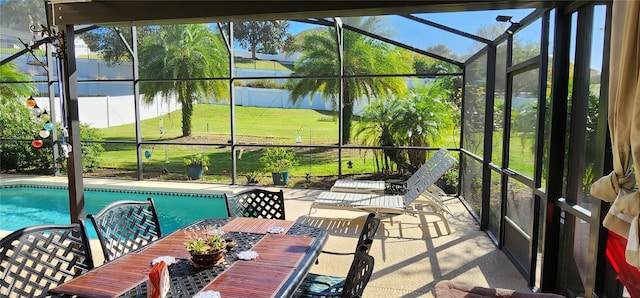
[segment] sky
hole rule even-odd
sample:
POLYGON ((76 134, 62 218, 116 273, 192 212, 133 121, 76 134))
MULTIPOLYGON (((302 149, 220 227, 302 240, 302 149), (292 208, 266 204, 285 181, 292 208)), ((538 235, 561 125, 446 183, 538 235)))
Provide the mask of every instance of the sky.
MULTIPOLYGON (((472 40, 441 30, 398 16, 387 16, 394 39, 398 41, 420 49, 424 49, 441 43, 446 45, 456 54, 463 55, 475 52, 477 46, 472 40)), ((516 10, 501 10, 443 13, 435 13, 415 14, 415 16, 475 35, 479 28, 490 26, 499 23, 495 20, 498 15, 512 16, 513 21, 519 21, 533 11, 533 9, 520 9, 516 10)), ((601 70, 604 32, 605 6, 597 6, 594 14, 593 43, 593 51, 591 59, 591 68, 601 70)), ((516 37, 522 41, 539 43, 540 37, 540 20, 516 33, 516 37)), ((294 35, 302 31, 317 27, 313 25, 290 21, 289 33, 294 35)), ((573 33, 575 37, 576 19, 574 15, 573 22, 573 33)), ((553 31, 554 18, 552 14, 550 31, 553 31)), ((553 46, 553 37, 551 37, 549 46, 553 46)), ((574 43, 572 43, 571 52, 575 50, 574 43)), ((570 58, 573 62, 573 53, 570 58)))

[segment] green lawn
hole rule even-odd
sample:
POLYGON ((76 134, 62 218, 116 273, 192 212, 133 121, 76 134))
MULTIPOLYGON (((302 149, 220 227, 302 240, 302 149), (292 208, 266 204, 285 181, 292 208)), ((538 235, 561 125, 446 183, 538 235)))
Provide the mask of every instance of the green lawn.
MULTIPOLYGON (((182 162, 184 157, 197 153, 202 153, 210 156, 211 164, 205 175, 205 181, 223 181, 227 182, 231 180, 231 147, 225 146, 230 139, 230 109, 229 105, 196 104, 192 120, 192 136, 182 138, 181 109, 161 117, 143 120, 141 124, 142 140, 146 142, 167 142, 172 144, 149 144, 140 146, 143 153, 143 176, 148 177, 161 177, 159 179, 186 180, 185 167, 182 162), (168 170, 169 174, 159 175, 163 169, 168 170), (161 122, 163 126, 163 134, 159 134, 161 122), (149 151, 150 156, 146 158, 144 152, 149 151)), ((270 108, 237 106, 235 110, 236 143, 271 145, 298 145, 333 146, 338 143, 338 125, 337 118, 332 112, 301 109, 270 108), (295 141, 299 134, 301 138, 301 144, 295 141)), ((133 123, 101 129, 105 141, 101 167, 130 171, 122 176, 131 177, 137 166, 136 148, 134 144, 115 144, 108 141, 135 141, 135 127, 133 123)), ((338 172, 338 150, 334 148, 292 148, 296 154, 299 164, 289 172, 293 180, 304 180, 306 173, 310 173, 313 177, 336 176, 338 172)), ((342 170, 343 175, 354 175, 378 172, 372 150, 349 150, 343 149, 342 170), (347 161, 352 161, 352 169, 347 166, 347 161)), ((239 179, 244 180, 244 175, 255 171, 260 172, 262 182, 268 182, 270 173, 264 173, 259 159, 264 149, 260 147, 242 147, 236 162, 239 179)), ((451 131, 443 132, 441 141, 431 147, 457 147, 458 134, 453 127, 451 131)))
MULTIPOLYGON (((172 173, 179 173, 183 177, 184 167, 182 161, 185 156, 201 152, 208 155, 211 160, 211 165, 206 173, 206 179, 213 181, 230 181, 231 162, 231 148, 223 146, 230 138, 230 108, 226 105, 197 104, 192 119, 192 137, 181 138, 181 111, 179 110, 163 117, 164 135, 159 134, 159 118, 148 119, 141 122, 143 141, 173 142, 177 144, 143 145, 142 150, 151 152, 151 157, 144 159, 143 166, 146 171, 160 172, 164 167, 172 173)), ((292 109, 247 107, 237 106, 236 111, 236 141, 248 144, 299 145, 337 145, 338 124, 331 113, 304 109, 292 109), (302 144, 296 143, 296 135, 301 135, 302 144)), ((290 171, 293 177, 304 177, 307 172, 317 176, 337 175, 338 169, 338 150, 330 148, 294 148, 300 165, 290 171)), ((106 151, 102 155, 102 167, 122 169, 136 169, 136 149, 133 144, 104 144, 106 151)), ((343 154, 343 173, 367 173, 376 171, 371 151, 345 150, 343 154), (354 163, 350 170, 345 163, 350 160, 354 163)), ((245 147, 237 160, 238 176, 255 171, 262 172, 259 160, 264 148, 245 147)), ((101 129, 105 141, 135 141, 135 130, 134 123, 101 129)))
MULTIPOLYGON (((164 144, 142 145, 142 151, 149 151, 151 156, 143 159, 143 174, 152 176, 166 168, 170 172, 162 178, 175 180, 186 179, 183 158, 195 153, 204 153, 210 157, 211 163, 204 179, 208 181, 230 181, 231 163, 231 147, 224 146, 230 138, 230 109, 228 105, 197 104, 192 119, 192 137, 181 138, 181 110, 163 116, 162 121, 164 134, 160 135, 159 127, 160 121, 159 117, 141 121, 142 140, 149 142, 170 142, 176 144, 164 144)), ((238 106, 235 111, 236 119, 236 143, 244 142, 248 144, 298 145, 309 145, 332 146, 338 143, 338 120, 331 112, 299 109, 248 107, 238 106), (296 135, 301 135, 302 143, 296 143, 296 135)), ((338 150, 333 148, 294 148, 299 162, 298 166, 291 170, 292 179, 304 180, 305 173, 311 173, 312 177, 335 176, 338 172, 338 150)), ((136 149, 134 144, 115 144, 105 143, 106 152, 102 153, 102 167, 109 168, 135 170, 137 165, 136 149)), ((343 175, 373 173, 377 170, 372 150, 349 150, 343 149, 342 171, 343 175), (347 161, 352 161, 352 169, 347 166, 347 161)), ((263 182, 267 182, 269 173, 264 173, 259 159, 264 149, 259 147, 243 147, 236 161, 239 178, 244 180, 243 175, 256 171, 261 172, 263 182)), ((105 141, 135 141, 135 128, 133 123, 119 126, 101 129, 105 141)), ((432 146, 456 147, 456 133, 448 132, 443 134, 442 142, 432 146)))
POLYGON ((277 61, 263 60, 255 60, 248 58, 243 58, 235 57, 234 61, 237 68, 251 68, 256 69, 279 70, 287 70, 292 71, 292 65, 286 65, 281 63, 277 61))

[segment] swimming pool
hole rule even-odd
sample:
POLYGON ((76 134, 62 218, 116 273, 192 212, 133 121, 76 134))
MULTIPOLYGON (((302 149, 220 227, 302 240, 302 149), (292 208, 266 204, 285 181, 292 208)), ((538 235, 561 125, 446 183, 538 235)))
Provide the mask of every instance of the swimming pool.
MULTIPOLYGON (((181 193, 138 191, 127 191, 85 188, 85 213, 89 214, 98 212, 109 203, 120 200, 134 200, 145 201, 149 196, 153 198, 159 217, 162 233, 167 234, 176 230, 190 223, 203 218, 219 218, 227 216, 226 205, 224 197, 217 195, 185 194, 181 193)), ((65 187, 12 185, 0 187, 0 230, 13 231, 27 226, 43 224, 68 224, 70 219, 68 191, 65 187)), ((89 220, 84 218, 90 238, 98 238, 89 220)))

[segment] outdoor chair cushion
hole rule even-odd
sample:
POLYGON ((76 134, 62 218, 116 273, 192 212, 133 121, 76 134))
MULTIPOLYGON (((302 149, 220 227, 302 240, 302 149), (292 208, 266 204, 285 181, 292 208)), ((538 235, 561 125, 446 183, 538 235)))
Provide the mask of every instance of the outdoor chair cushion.
POLYGON ((449 280, 444 280, 437 283, 435 287, 435 298, 461 298, 465 297, 470 298, 493 297, 531 298, 536 297, 536 298, 543 297, 554 298, 565 297, 557 294, 545 293, 534 293, 518 292, 513 290, 501 288, 491 288, 474 286, 449 280))

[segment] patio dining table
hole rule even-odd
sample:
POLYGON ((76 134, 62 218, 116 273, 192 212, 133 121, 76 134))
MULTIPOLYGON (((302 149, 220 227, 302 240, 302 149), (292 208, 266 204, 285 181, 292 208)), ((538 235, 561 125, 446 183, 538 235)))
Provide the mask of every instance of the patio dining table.
POLYGON ((240 217, 234 218, 208 219, 197 221, 158 240, 142 249, 128 254, 94 269, 81 276, 50 290, 48 294, 53 297, 147 297, 147 282, 152 260, 164 256, 172 256, 178 261, 168 267, 171 283, 168 297, 191 297, 201 291, 210 290, 218 291, 222 297, 287 297, 291 296, 317 258, 327 239, 327 232, 320 228, 291 221, 240 217), (225 238, 231 238, 237 245, 226 252, 223 262, 213 266, 203 267, 193 264, 183 242, 190 240, 188 230, 206 230, 212 227, 225 231, 225 238), (248 250, 255 251, 259 256, 253 260, 240 260, 237 253, 248 250), (272 228, 282 228, 282 233, 269 233, 272 228))

